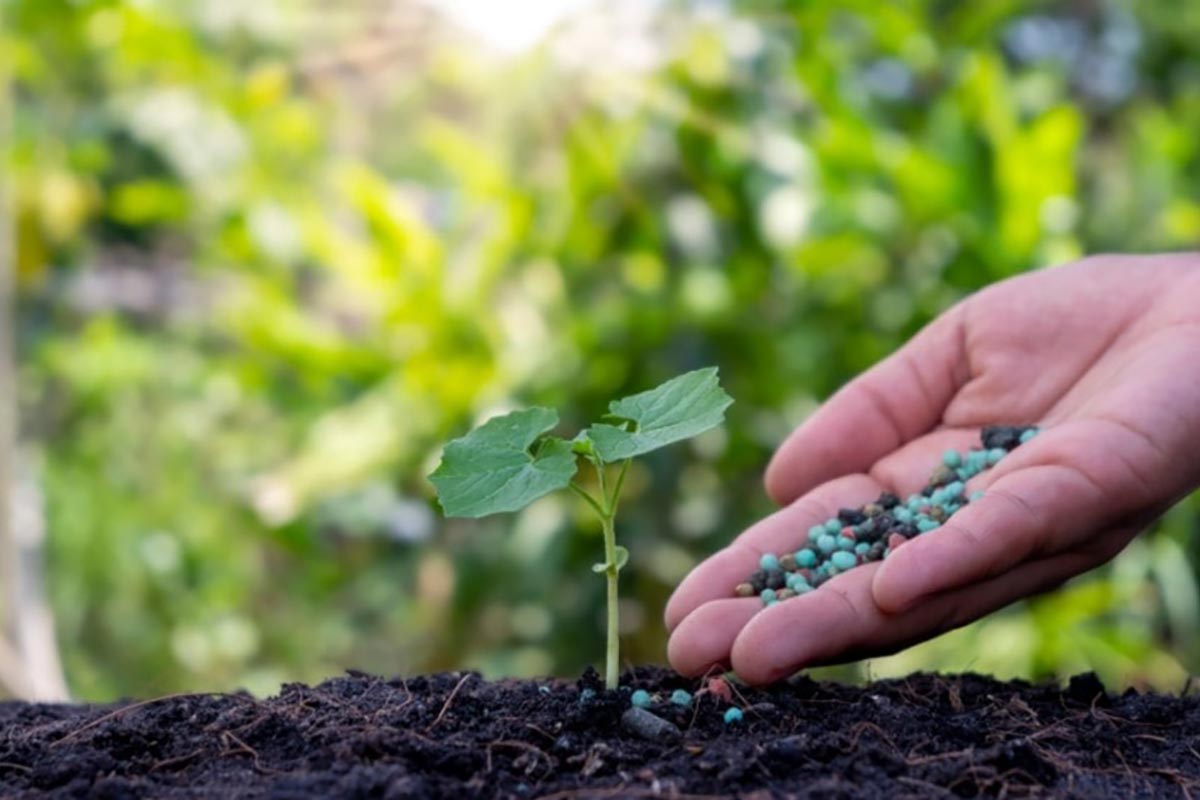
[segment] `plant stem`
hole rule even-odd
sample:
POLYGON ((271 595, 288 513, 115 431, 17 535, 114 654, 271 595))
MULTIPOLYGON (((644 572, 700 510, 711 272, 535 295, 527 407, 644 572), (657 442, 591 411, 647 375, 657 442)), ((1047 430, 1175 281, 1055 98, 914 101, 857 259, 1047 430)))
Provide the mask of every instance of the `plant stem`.
POLYGON ((606 569, 605 573, 607 596, 607 626, 605 680, 606 688, 615 690, 618 686, 619 670, 619 604, 618 581, 619 577, 614 520, 624 479, 631 459, 624 460, 611 494, 607 490, 606 465, 597 458, 591 458, 592 463, 596 471, 600 497, 599 501, 576 483, 572 482, 569 487, 585 500, 597 513, 602 523, 606 569))
POLYGON ((593 465, 597 474, 600 498, 605 507, 601 516, 612 516, 610 497, 609 498, 606 486, 606 464, 597 458, 593 458, 593 465))
POLYGON ((584 489, 573 481, 569 486, 573 491, 585 500, 602 519, 606 516, 606 512, 595 498, 584 489))
POLYGON ((626 474, 631 463, 632 459, 626 459, 622 464, 612 495, 607 501, 609 514, 615 518, 622 488, 626 474))
POLYGON ((614 520, 620 485, 624 477, 624 466, 612 495, 608 494, 606 475, 606 464, 595 458, 593 464, 596 470, 603 508, 600 512, 604 542, 605 560, 607 567, 605 572, 607 595, 607 628, 605 678, 606 688, 612 690, 618 688, 619 670, 619 596, 618 589, 619 569, 617 562, 615 527, 614 520))
POLYGON ((616 689, 618 685, 619 669, 619 623, 618 592, 618 571, 616 561, 616 545, 613 518, 610 514, 602 517, 606 563, 608 567, 605 571, 607 586, 607 633, 605 679, 607 689, 616 689))

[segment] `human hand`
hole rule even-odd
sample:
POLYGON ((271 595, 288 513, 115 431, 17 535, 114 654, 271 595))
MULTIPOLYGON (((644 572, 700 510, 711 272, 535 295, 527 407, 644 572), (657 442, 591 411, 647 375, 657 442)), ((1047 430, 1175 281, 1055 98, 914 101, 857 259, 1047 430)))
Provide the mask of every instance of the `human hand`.
POLYGON ((1144 527, 1200 482, 1200 255, 1106 256, 1020 276, 973 294, 937 319, 894 354, 845 386, 784 441, 766 471, 766 490, 784 508, 754 525, 693 570, 675 591, 666 608, 670 662, 679 672, 695 676, 717 665, 730 666, 750 684, 769 683, 809 666, 889 653, 969 622, 1025 596, 1047 590, 1112 558, 1144 527), (986 492, 937 529, 910 540, 884 561, 849 569, 811 592, 764 608, 757 598, 733 598, 732 588, 757 568, 761 553, 790 551, 802 545, 807 528, 837 514, 838 507, 862 505, 887 489, 903 497, 920 489, 946 449, 964 450, 978 441, 980 426, 991 424, 1039 424, 1043 432, 967 485, 986 492))

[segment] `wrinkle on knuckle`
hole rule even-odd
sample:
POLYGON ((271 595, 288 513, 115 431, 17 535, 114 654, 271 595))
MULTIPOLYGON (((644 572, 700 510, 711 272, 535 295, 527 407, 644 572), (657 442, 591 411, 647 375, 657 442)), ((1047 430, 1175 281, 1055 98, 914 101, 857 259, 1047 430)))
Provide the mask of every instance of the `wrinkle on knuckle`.
MULTIPOLYGON (((1125 420, 1105 415, 1094 417, 1096 422, 1109 426, 1119 432, 1138 447, 1150 453, 1152 462, 1160 469, 1168 468, 1174 460, 1163 445, 1140 427, 1125 420)), ((1138 469, 1135 463, 1136 459, 1131 459, 1126 453, 1123 447, 1109 447, 1106 452, 1122 464, 1125 470, 1127 480, 1137 486, 1142 502, 1151 502, 1159 493, 1158 487, 1147 479, 1142 469, 1138 469)))
POLYGON ((827 591, 830 595, 838 598, 840 606, 845 617, 843 624, 857 628, 872 621, 870 613, 863 610, 860 604, 842 587, 831 584, 821 588, 827 591))
POLYGON ((1008 536, 1009 545, 1016 548, 1017 560, 1027 560, 1035 557, 1049 549, 1048 537, 1053 531, 1045 514, 1020 495, 1005 488, 1001 487, 989 490, 984 499, 993 498, 992 502, 998 500, 1003 501, 1026 518, 1028 525, 1025 536, 1008 536))
POLYGON ((1102 481, 1089 471, 1076 464, 1061 464, 1060 466, 1082 480, 1094 492, 1098 499, 1106 497, 1109 493, 1106 489, 1102 481))
POLYGON ((880 461, 871 466, 867 473, 868 477, 889 490, 893 489, 897 484, 898 473, 885 461, 880 461))
POLYGON ((905 440, 904 431, 896 412, 883 394, 867 379, 854 384, 855 389, 866 401, 879 418, 885 421, 890 431, 896 447, 905 440))
POLYGON ((924 374, 919 363, 911 353, 907 352, 903 352, 902 357, 902 362, 908 371, 914 383, 917 387, 927 410, 934 409, 933 394, 929 388, 924 374))
POLYGON ((1027 516, 1032 524, 1040 527, 1044 521, 1044 517, 1023 497, 1005 488, 1001 487, 992 489, 988 494, 992 497, 1006 501, 1013 507, 1027 516))
POLYGON ((978 547, 986 543, 986 538, 979 530, 976 526, 966 525, 958 521, 951 521, 942 525, 942 530, 952 534, 961 541, 971 547, 978 547))
POLYGON ((949 321, 954 327, 953 339, 956 350, 951 361, 951 375, 956 394, 972 380, 976 377, 977 372, 971 358, 972 348, 970 344, 971 336, 969 318, 969 309, 973 308, 974 298, 968 298, 949 312, 951 316, 949 321))
POLYGON ((1114 488, 1106 478, 1110 477, 1095 472, 1086 466, 1086 460, 1080 457, 1080 452, 1090 452, 1089 448, 1094 446, 1092 437, 1085 438, 1077 432, 1073 435, 1064 437, 1043 445, 1037 451, 1036 461, 1022 469, 1040 469, 1059 473, 1059 479, 1066 478, 1083 484, 1094 496, 1094 502, 1099 503, 1111 497, 1114 493, 1114 488))
POLYGON ((1164 446, 1151 435, 1140 427, 1126 420, 1106 415, 1101 415, 1094 418, 1099 421, 1116 427, 1143 443, 1163 463, 1170 463, 1172 458, 1164 446))

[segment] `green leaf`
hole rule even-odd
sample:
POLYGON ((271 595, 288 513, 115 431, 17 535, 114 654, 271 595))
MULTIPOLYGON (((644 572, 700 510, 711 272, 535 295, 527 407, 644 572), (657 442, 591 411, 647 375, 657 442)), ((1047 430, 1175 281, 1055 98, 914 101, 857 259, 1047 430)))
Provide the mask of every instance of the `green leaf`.
MULTIPOLYGON (((615 545, 615 551, 616 557, 615 568, 618 572, 627 564, 629 557, 629 553, 626 547, 615 545)), ((607 562, 603 563, 596 563, 591 566, 594 573, 601 573, 606 572, 609 568, 610 564, 607 562)))
POLYGON ((709 367, 678 376, 653 389, 610 403, 608 416, 625 421, 624 425, 594 424, 586 432, 602 462, 610 463, 633 457, 691 437, 717 426, 723 421, 725 409, 734 401, 719 387, 717 367, 709 367))
POLYGON ((571 441, 572 448, 573 452, 579 455, 590 456, 594 454, 593 444, 587 435, 587 431, 580 431, 571 441))
POLYGON ((518 510, 539 497, 568 485, 577 468, 571 442, 555 437, 542 438, 535 448, 530 446, 558 423, 557 413, 550 409, 535 407, 490 419, 480 427, 446 445, 440 465, 429 477, 435 487, 445 514, 451 517, 478 517, 490 514, 518 510))

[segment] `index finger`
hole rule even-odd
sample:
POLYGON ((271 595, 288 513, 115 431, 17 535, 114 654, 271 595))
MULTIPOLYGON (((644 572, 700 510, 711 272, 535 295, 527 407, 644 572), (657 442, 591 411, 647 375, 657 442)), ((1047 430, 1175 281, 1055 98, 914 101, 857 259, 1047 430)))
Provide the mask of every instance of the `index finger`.
POLYGON ((842 475, 865 471, 880 458, 937 426, 949 402, 970 377, 963 337, 964 305, 960 304, 942 315, 892 355, 843 387, 787 438, 774 455, 766 471, 765 481, 768 494, 782 506, 817 486, 842 475))

